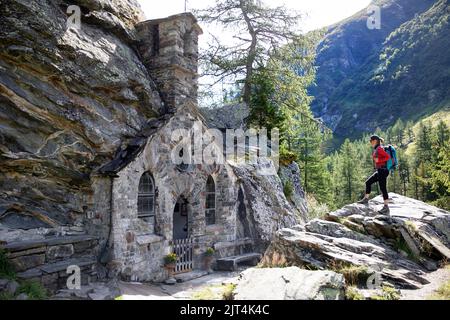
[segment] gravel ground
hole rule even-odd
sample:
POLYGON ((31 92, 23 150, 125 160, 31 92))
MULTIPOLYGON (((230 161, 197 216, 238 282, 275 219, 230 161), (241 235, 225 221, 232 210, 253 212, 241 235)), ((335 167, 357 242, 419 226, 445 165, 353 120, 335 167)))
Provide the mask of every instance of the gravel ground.
POLYGON ((402 300, 426 300, 430 298, 441 285, 450 280, 450 266, 439 269, 433 272, 429 273, 426 277, 430 283, 426 285, 419 289, 413 290, 401 290, 402 300))

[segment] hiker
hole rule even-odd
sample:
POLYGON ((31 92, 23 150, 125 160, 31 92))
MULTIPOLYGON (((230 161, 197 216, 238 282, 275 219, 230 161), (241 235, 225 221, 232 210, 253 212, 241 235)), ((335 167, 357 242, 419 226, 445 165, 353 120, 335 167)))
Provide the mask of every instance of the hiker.
POLYGON ((364 198, 357 203, 362 204, 368 204, 371 191, 372 184, 378 182, 381 191, 383 195, 384 205, 382 209, 377 212, 381 214, 389 215, 388 198, 389 200, 387 189, 387 179, 390 170, 387 167, 388 160, 390 159, 390 155, 386 152, 382 144, 383 144, 384 140, 377 135, 373 135, 370 139, 370 142, 373 148, 372 157, 373 157, 376 171, 367 179, 365 183, 366 187, 365 194, 364 198))

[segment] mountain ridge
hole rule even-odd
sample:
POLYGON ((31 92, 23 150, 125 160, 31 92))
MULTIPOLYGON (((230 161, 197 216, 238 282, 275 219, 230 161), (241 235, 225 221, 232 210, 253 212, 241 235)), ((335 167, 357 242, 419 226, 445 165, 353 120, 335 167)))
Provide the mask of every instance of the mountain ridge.
POLYGON ((445 49, 449 40, 447 35, 449 30, 449 5, 448 0, 407 1, 403 0, 384 0, 371 3, 381 7, 381 30, 369 30, 366 25, 368 16, 367 10, 363 10, 337 24, 330 26, 324 38, 318 46, 316 63, 318 67, 316 85, 310 89, 310 94, 316 97, 311 107, 314 114, 319 117, 334 131, 337 137, 357 137, 368 130, 374 130, 378 127, 385 129, 393 124, 399 118, 416 121, 444 108, 450 100, 450 92, 447 85, 450 81, 450 72, 446 72, 450 65, 450 58, 445 49))

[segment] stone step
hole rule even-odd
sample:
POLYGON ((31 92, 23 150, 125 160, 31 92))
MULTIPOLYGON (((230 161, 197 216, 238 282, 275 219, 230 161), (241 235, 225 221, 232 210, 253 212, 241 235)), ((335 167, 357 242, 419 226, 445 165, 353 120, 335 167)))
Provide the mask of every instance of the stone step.
POLYGON ((208 271, 200 270, 195 270, 193 271, 187 272, 185 273, 175 274, 174 277, 175 278, 177 282, 185 282, 199 278, 205 276, 209 274, 208 271))
POLYGON ((262 255, 258 253, 247 253, 245 254, 217 259, 216 264, 217 264, 217 268, 218 270, 229 271, 236 271, 237 269, 237 265, 240 263, 246 262, 255 265, 258 263, 261 258, 262 255))
POLYGON ((27 270, 23 272, 17 274, 18 277, 24 279, 36 278, 48 274, 56 273, 62 271, 66 271, 69 266, 75 265, 81 268, 88 266, 91 266, 97 263, 95 257, 91 256, 69 259, 61 261, 51 263, 47 263, 32 269, 27 270))
POLYGON ((88 235, 78 235, 76 236, 62 236, 43 239, 23 241, 10 242, 3 245, 2 246, 6 251, 11 252, 22 251, 41 247, 48 246, 60 245, 72 243, 76 243, 93 240, 98 240, 98 238, 88 235))

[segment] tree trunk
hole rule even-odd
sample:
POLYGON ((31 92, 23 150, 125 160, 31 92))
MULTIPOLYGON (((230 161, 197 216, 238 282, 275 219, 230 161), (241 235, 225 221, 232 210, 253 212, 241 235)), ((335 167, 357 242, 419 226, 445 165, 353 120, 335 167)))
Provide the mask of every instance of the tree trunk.
POLYGON ((256 33, 253 26, 250 18, 248 15, 248 9, 245 0, 240 0, 240 8, 243 14, 244 19, 247 25, 247 27, 252 39, 249 49, 249 54, 246 61, 246 76, 244 84, 243 95, 243 101, 248 105, 250 105, 251 95, 251 84, 253 73, 253 66, 256 54, 256 50, 257 40, 256 33))

